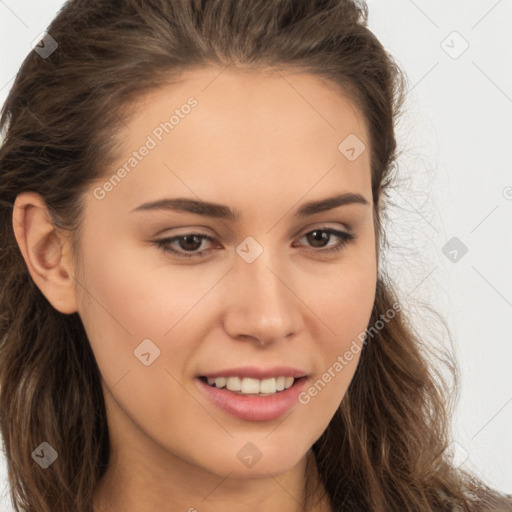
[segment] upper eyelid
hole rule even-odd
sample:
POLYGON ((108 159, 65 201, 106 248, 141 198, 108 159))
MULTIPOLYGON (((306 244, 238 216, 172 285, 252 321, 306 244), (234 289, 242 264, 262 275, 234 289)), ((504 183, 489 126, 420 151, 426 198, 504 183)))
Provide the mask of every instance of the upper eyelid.
MULTIPOLYGON (((294 239, 301 238, 315 230, 325 231, 330 232, 331 235, 338 238, 343 236, 337 233, 344 233, 355 238, 355 234, 352 230, 324 225, 318 225, 298 232, 298 234, 294 235, 294 239)), ((212 242, 218 241, 218 237, 209 235, 205 233, 202 233, 193 229, 188 229, 190 230, 177 235, 167 236, 155 240, 155 242, 164 242, 171 243, 175 242, 180 238, 189 235, 195 235, 200 237, 204 240, 212 242)))
MULTIPOLYGON (((314 223, 307 227, 296 231, 293 237, 301 236, 315 230, 335 230, 345 232, 349 234, 353 233, 353 229, 346 223, 342 222, 333 223, 336 225, 329 225, 329 221, 322 223, 314 223)), ((164 235, 161 240, 188 235, 194 234, 216 239, 221 238, 216 234, 209 234, 208 231, 209 228, 201 226, 202 227, 178 227, 173 229, 183 229, 182 233, 176 234, 164 235)), ((166 229, 162 229, 157 232, 155 236, 161 235, 162 232, 168 231, 173 228, 168 228, 166 229)), ((233 234, 230 230, 230 235, 234 235, 233 234)))
POLYGON ((334 226, 327 223, 319 223, 311 225, 309 227, 302 229, 297 232, 295 236, 303 236, 315 230, 331 230, 344 232, 348 234, 352 234, 353 230, 349 226, 344 223, 338 223, 339 224, 334 226), (338 225, 343 224, 343 226, 338 225))

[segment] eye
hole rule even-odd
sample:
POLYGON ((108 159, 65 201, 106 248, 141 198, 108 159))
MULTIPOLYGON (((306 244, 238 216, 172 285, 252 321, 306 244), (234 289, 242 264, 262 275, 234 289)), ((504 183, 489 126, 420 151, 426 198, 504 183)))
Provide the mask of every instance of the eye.
POLYGON ((162 251, 176 255, 180 257, 184 257, 188 258, 193 257, 204 257, 204 251, 194 252, 190 252, 190 251, 197 251, 202 244, 204 240, 211 241, 215 239, 207 235, 196 233, 188 233, 186 234, 155 241, 155 243, 162 251), (178 243, 184 251, 189 251, 189 252, 183 252, 175 249, 170 245, 175 243, 178 243))
MULTIPOLYGON (((204 241, 213 242, 216 238, 200 233, 186 233, 186 234, 154 241, 153 244, 166 253, 170 253, 179 257, 189 258, 194 257, 203 258, 209 250, 204 250, 198 251, 204 241), (178 244, 178 250, 172 247, 173 244, 178 244)), ((342 250, 348 243, 356 238, 356 234, 341 231, 330 228, 317 228, 306 233, 300 238, 307 238, 309 242, 313 244, 312 248, 305 249, 309 252, 323 254, 330 254, 342 250), (323 250, 324 243, 329 241, 333 235, 340 240, 338 243, 323 250), (320 249, 316 249, 313 247, 320 247, 320 249)))
POLYGON ((306 238, 313 243, 313 247, 323 246, 323 243, 330 240, 333 235, 339 239, 338 243, 327 248, 318 250, 314 249, 306 249, 310 252, 325 254, 330 254, 342 250, 348 243, 356 238, 354 234, 337 230, 330 228, 316 228, 316 229, 305 234, 300 238, 306 238))

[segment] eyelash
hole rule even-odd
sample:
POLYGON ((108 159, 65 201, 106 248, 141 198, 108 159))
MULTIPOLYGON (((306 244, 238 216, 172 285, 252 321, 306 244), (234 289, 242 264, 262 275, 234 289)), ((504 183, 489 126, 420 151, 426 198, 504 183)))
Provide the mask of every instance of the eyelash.
MULTIPOLYGON (((179 257, 189 258, 196 257, 203 258, 206 250, 190 253, 184 253, 171 248, 170 245, 173 242, 191 235, 199 237, 203 240, 213 241, 215 238, 199 233, 184 233, 186 234, 160 240, 154 241, 154 244, 165 253, 170 253, 179 257)), ((308 252, 326 254, 332 254, 342 250, 352 241, 357 237, 354 234, 341 231, 330 228, 317 228, 303 234, 300 238, 316 231, 325 232, 336 236, 341 239, 340 243, 333 247, 326 249, 307 249, 308 252)))

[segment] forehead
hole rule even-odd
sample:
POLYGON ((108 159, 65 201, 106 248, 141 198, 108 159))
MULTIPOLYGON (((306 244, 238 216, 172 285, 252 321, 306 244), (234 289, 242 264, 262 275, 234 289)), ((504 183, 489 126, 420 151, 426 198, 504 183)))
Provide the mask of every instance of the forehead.
POLYGON ((125 130, 118 134, 122 149, 116 162, 106 175, 107 179, 123 167, 123 177, 109 194, 111 201, 124 200, 132 207, 139 205, 142 199, 156 199, 155 194, 198 196, 207 200, 210 194, 229 201, 229 194, 236 190, 237 195, 260 191, 272 195, 271 189, 280 189, 280 194, 303 195, 320 180, 324 191, 334 187, 361 192, 370 186, 369 151, 364 151, 356 161, 350 161, 338 148, 347 137, 354 135, 369 148, 365 119, 351 101, 328 81, 316 75, 271 69, 246 71, 214 68, 201 68, 187 71, 163 87, 141 97, 132 105, 133 113, 125 130))
POLYGON ((299 71, 270 69, 254 70, 244 70, 209 68, 199 68, 186 71, 167 85, 142 96, 131 106, 135 113, 129 127, 136 130, 141 127, 156 126, 175 112, 186 106, 188 100, 193 97, 197 102, 186 125, 196 133, 206 134, 214 127, 227 131, 230 127, 243 130, 241 134, 256 132, 263 141, 277 132, 297 136, 303 134, 309 137, 318 131, 320 137, 330 131, 339 133, 351 128, 364 133, 365 125, 363 116, 340 87, 321 76, 299 71))

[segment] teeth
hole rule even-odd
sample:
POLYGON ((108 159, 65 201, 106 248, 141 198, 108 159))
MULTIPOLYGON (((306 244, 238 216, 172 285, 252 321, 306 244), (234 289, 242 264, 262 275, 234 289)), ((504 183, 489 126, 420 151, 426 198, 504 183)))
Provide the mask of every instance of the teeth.
MULTIPOLYGON (((241 389, 241 379, 237 377, 230 377, 228 378, 227 379, 226 386, 228 390, 233 391, 240 391, 241 389)), ((217 381, 216 384, 217 386, 217 381)))
POLYGON ((290 388, 294 382, 294 378, 292 377, 279 376, 261 380, 252 378, 227 377, 208 378, 207 380, 209 385, 219 388, 225 387, 229 390, 241 394, 254 394, 269 395, 274 394, 279 391, 290 388))
POLYGON ((285 386, 285 382, 286 378, 281 376, 281 377, 276 378, 276 388, 279 392, 280 391, 284 390, 285 386))
POLYGON ((225 387, 227 382, 227 379, 224 377, 220 377, 219 378, 215 378, 211 379, 213 380, 212 384, 216 383, 215 384, 218 388, 225 387))
POLYGON ((274 393, 277 391, 276 380, 275 378, 268 378, 270 379, 265 379, 260 382, 262 383, 259 383, 256 379, 257 386, 259 387, 258 392, 265 393, 274 393))
POLYGON ((260 382, 258 379, 248 378, 243 378, 241 382, 241 392, 245 394, 255 394, 260 392, 260 382))

